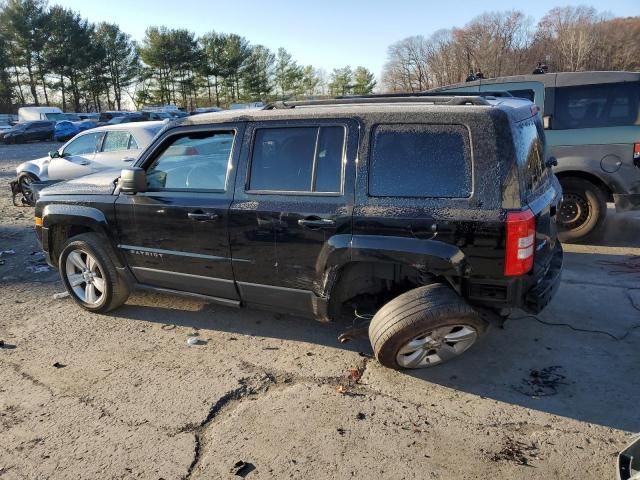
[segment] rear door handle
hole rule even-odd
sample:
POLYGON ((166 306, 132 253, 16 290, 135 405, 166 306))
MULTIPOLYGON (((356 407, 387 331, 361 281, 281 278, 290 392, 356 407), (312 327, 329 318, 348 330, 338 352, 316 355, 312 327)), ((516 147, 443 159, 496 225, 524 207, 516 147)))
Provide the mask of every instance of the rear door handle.
POLYGON ((316 217, 306 217, 308 218, 298 220, 298 225, 311 229, 319 229, 331 227, 335 226, 335 220, 316 217))
POLYGON ((214 221, 218 219, 219 217, 217 214, 213 213, 206 213, 201 211, 197 211, 195 212, 190 212, 189 211, 188 216, 191 220, 203 222, 208 221, 214 221))

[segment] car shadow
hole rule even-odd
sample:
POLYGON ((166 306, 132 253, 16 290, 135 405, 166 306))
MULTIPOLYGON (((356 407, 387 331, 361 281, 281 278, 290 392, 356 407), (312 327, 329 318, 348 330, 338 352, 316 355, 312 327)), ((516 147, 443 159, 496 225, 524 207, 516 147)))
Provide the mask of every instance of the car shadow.
MULTIPOLYGON (((594 263, 593 255, 584 253, 568 253, 565 260, 570 265, 582 265, 583 270, 577 274, 582 281, 564 281, 555 299, 544 312, 535 318, 517 310, 502 328, 496 327, 466 354, 446 364, 429 369, 403 372, 415 378, 479 396, 582 421, 630 431, 640 431, 637 401, 640 396, 640 380, 637 351, 640 344, 640 327, 640 299, 640 273, 618 277, 612 282, 607 274, 611 266, 594 263)), ((176 299, 171 308, 161 308, 155 295, 141 293, 134 296, 132 302, 117 311, 117 315, 127 318, 235 334, 302 342, 373 355, 367 338, 358 338, 341 345, 336 339, 345 325, 319 323, 312 320, 257 311, 201 304, 195 307, 192 301, 176 299)), ((613 265, 627 261, 628 257, 620 255, 607 255, 613 265)))
POLYGON ((577 243, 578 245, 591 246, 622 247, 627 247, 636 248, 640 247, 640 211, 623 212, 617 213, 613 204, 608 204, 606 219, 600 228, 594 232, 585 240, 577 243))

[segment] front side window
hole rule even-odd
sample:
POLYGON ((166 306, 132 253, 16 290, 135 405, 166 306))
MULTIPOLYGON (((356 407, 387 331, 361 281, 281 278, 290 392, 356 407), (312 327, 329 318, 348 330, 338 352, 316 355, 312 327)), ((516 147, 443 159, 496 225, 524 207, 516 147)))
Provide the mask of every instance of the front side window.
POLYGON ((147 182, 149 190, 204 190, 225 191, 227 175, 234 138, 234 131, 218 131, 214 132, 193 133, 175 137, 162 151, 147 170, 147 182))
POLYGON ((552 127, 559 130, 566 129, 593 128, 633 125, 640 125, 640 82, 624 82, 603 84, 562 87, 556 89, 554 115, 552 127))
POLYGON ((369 169, 369 192, 371 196, 390 197, 430 197, 461 198, 470 196, 472 185, 472 168, 468 130, 460 125, 400 124, 402 125, 376 125, 373 135, 369 169))
POLYGON ((94 153, 96 150, 97 144, 103 133, 88 133, 77 138, 66 146, 63 152, 63 156, 84 155, 94 153))
POLYGON ((127 132, 123 131, 110 131, 106 133, 105 138, 103 142, 102 151, 106 152, 123 150, 127 150, 129 145, 131 135, 127 132))
POLYGON ((255 191, 308 192, 321 193, 337 193, 341 192, 345 136, 345 129, 341 126, 293 127, 257 129, 255 134, 251 166, 249 189, 255 191))

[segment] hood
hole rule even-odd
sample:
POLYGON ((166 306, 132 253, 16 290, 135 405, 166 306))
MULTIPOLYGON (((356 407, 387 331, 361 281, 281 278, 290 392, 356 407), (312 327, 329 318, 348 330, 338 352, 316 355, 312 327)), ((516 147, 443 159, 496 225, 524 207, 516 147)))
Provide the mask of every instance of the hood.
POLYGON ((119 178, 121 171, 117 169, 109 169, 67 181, 57 183, 44 189, 39 192, 39 196, 48 195, 112 195, 115 189, 115 180, 119 178))

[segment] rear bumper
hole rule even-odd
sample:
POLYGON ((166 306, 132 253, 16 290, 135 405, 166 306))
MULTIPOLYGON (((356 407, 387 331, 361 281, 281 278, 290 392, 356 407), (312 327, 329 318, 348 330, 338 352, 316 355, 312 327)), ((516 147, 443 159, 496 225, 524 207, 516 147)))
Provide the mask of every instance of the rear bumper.
POLYGON ((559 287, 563 260, 563 252, 560 242, 556 242, 551 259, 544 267, 536 264, 535 273, 514 277, 504 278, 499 280, 479 279, 466 283, 463 287, 463 296, 473 304, 484 307, 495 309, 507 309, 520 308, 529 313, 539 313, 552 299, 559 287))
POLYGON ((557 242, 548 270, 542 278, 526 293, 524 305, 521 307, 525 312, 536 314, 542 311, 552 299, 560 285, 563 260, 563 251, 560 243, 557 242))
POLYGON ((635 210, 640 210, 640 196, 639 192, 634 194, 614 194, 613 196, 617 212, 621 212, 635 210))

